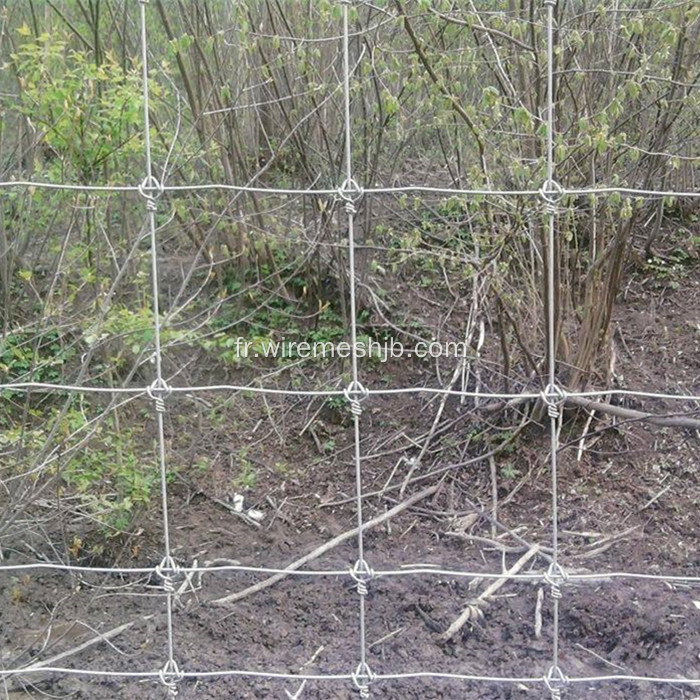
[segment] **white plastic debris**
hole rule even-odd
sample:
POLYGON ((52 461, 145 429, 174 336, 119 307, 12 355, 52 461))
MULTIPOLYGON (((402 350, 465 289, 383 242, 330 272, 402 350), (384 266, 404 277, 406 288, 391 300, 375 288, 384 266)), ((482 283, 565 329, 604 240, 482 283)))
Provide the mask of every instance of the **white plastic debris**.
POLYGON ((238 494, 234 494, 232 499, 233 505, 235 512, 240 513, 243 511, 244 497, 242 494, 238 494))

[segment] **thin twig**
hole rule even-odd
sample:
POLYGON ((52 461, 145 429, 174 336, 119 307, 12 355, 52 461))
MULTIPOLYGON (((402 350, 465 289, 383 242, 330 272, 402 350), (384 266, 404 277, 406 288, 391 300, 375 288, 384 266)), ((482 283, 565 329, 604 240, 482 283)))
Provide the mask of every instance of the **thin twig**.
MULTIPOLYGON (((359 526, 347 531, 318 547, 309 553, 289 564, 284 572, 278 573, 243 590, 212 601, 212 605, 225 606, 230 605, 248 596, 266 589, 287 577, 288 573, 295 571, 358 534, 359 526)), ((376 526, 397 515, 411 506, 435 493, 440 485, 434 485, 413 495, 400 504, 363 524, 362 528, 363 532, 376 526)))
MULTIPOLYGON (((45 660, 28 664, 20 670, 33 671, 40 668, 54 666, 57 662, 81 652, 100 642, 106 642, 118 636, 133 626, 135 622, 131 622, 125 623, 102 634, 99 634, 75 647, 55 655, 45 660)), ((11 679, 11 676, 6 677, 11 679)))
POLYGON ((540 552, 540 545, 535 544, 505 573, 504 577, 497 579, 492 583, 474 600, 467 605, 460 615, 440 637, 440 641, 447 641, 453 638, 469 620, 482 615, 482 608, 489 604, 492 597, 510 578, 509 577, 517 573, 534 557, 540 552))

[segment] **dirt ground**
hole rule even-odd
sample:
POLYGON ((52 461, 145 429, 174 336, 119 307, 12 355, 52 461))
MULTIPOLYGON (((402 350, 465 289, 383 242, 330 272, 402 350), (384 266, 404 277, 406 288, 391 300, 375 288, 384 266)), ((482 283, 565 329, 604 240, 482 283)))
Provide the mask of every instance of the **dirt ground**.
MULTIPOLYGON (((352 428, 342 408, 315 403, 238 397, 223 404, 218 425, 202 419, 204 409, 185 398, 171 400, 166 418, 170 465, 182 467, 169 485, 173 554, 181 564, 228 559, 255 566, 281 567, 355 525, 352 428), (247 503, 266 514, 257 528, 230 511, 231 473, 238 461, 255 467, 256 479, 243 490, 247 503), (207 455, 210 467, 197 477, 197 489, 183 459, 207 455)), ((601 573, 620 571, 700 576, 700 480, 696 436, 687 430, 630 423, 613 426, 608 418, 597 418, 590 424, 584 450, 577 454, 586 416, 567 415, 561 437, 560 518, 562 561, 567 570, 601 573)), ((229 572, 204 575, 197 590, 181 595, 175 608, 175 658, 183 670, 263 670, 287 673, 348 674, 356 669, 359 654, 358 596, 348 577, 290 577, 225 609, 209 603, 265 577, 229 572)), ((367 600, 368 661, 375 674, 427 671, 541 678, 552 661, 551 597, 543 590, 541 635, 536 633, 539 585, 507 583, 475 622, 447 645, 438 636, 486 584, 451 576, 419 574, 373 580, 367 600)), ((161 669, 166 658, 165 600, 155 580, 140 576, 59 573, 33 570, 0 577, 2 616, 2 666, 11 667, 50 658, 127 622, 132 625, 117 636, 52 664, 120 671, 161 669)), ((602 578, 594 582, 565 585, 561 605, 561 667, 571 677, 624 674, 700 679, 700 586, 644 580, 602 578)), ((473 503, 489 507, 491 484, 488 462, 451 469, 439 492, 366 534, 366 559, 378 570, 419 563, 460 570, 492 572, 513 564, 525 550, 521 542, 497 530, 499 552, 492 542, 492 523, 473 516, 473 503)), ((621 387, 697 393, 700 386, 700 292, 693 274, 681 288, 636 277, 626 290, 616 313, 617 380, 621 387)), ((529 544, 550 545, 551 501, 547 430, 534 424, 509 452, 497 456, 499 521, 529 544)), ((392 484, 400 484, 408 466, 398 458, 416 453, 407 437, 422 435, 438 404, 423 397, 374 397, 362 416, 364 492, 380 491, 396 468, 392 484)), ((48 674, 6 679, 4 697, 161 698, 167 695, 158 682, 48 674)), ((372 698, 477 698, 485 700, 549 697, 542 684, 518 683, 507 685, 417 679, 374 683, 372 698)), ((162 516, 155 506, 134 524, 131 537, 117 540, 102 555, 83 558, 87 565, 152 566, 162 558, 162 516)), ((291 682, 224 677, 207 680, 184 679, 179 686, 181 698, 282 698, 299 687, 291 682)), ((569 685, 564 698, 675 699, 699 697, 700 687, 621 682, 569 685)), ((376 386, 420 381, 425 367, 369 367, 367 383, 376 386)), ((357 698, 349 681, 307 683, 300 698, 357 698)), ((356 544, 351 540, 312 563, 314 568, 346 569, 356 560, 356 544)), ((45 543, 20 542, 4 552, 6 565, 53 555, 45 543)), ((473 425, 460 419, 467 409, 451 399, 445 413, 450 432, 461 438, 473 425)), ((398 488, 366 500, 365 519, 399 503, 398 488)), ((625 399, 625 405, 660 412, 677 410, 658 402, 625 399)), ((74 534, 69 521, 64 533, 47 533, 55 544, 74 534)), ((542 571, 548 562, 540 555, 526 569, 542 571)), ((409 486, 406 495, 437 482, 431 479, 409 486)), ((450 460, 459 460, 444 438, 441 446, 450 460)))

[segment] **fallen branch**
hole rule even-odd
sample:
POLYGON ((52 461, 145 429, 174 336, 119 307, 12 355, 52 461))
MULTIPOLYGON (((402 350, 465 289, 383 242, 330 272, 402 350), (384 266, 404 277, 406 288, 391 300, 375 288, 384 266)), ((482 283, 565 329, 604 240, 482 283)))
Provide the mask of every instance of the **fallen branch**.
POLYGON ((534 634, 536 639, 540 639, 541 637, 543 623, 542 614, 542 608, 544 597, 544 590, 542 586, 538 587, 535 610, 535 615, 534 634))
MULTIPOLYGON (((90 647, 101 642, 107 642, 121 634, 133 626, 136 623, 132 621, 121 625, 94 637, 82 643, 77 646, 55 655, 45 660, 30 663, 18 671, 17 676, 22 676, 23 671, 30 672, 35 676, 35 670, 38 669, 55 666, 57 662, 81 652, 90 647)), ((18 681, 9 681, 14 677, 7 675, 5 681, 16 682, 18 681)))
MULTIPOLYGON (((476 535, 472 535, 462 532, 453 532, 449 531, 444 533, 444 537, 450 537, 467 541, 486 545, 500 552, 508 554, 521 554, 528 551, 532 545, 511 546, 507 546, 493 539, 476 535)), ((546 549, 542 548, 542 551, 551 551, 551 549, 546 549)))
MULTIPOLYGON (((290 573, 299 569, 306 564, 333 549, 344 542, 356 536, 360 529, 356 527, 341 534, 288 565, 284 572, 278 573, 243 590, 213 601, 212 604, 222 606, 230 605, 250 595, 264 590, 287 577, 290 573)), ((400 513, 413 505, 437 492, 439 485, 434 485, 413 495, 395 507, 368 521, 361 527, 364 532, 382 523, 400 513)))
POLYGON ((591 655, 602 663, 623 673, 627 673, 629 671, 627 669, 612 662, 606 659, 602 656, 587 648, 583 646, 579 643, 575 643, 575 646, 585 652, 591 655))
POLYGON ((688 428, 696 430, 700 430, 700 420, 681 415, 657 415, 606 403, 594 401, 586 398, 566 396, 566 405, 580 407, 590 411, 595 411, 628 420, 634 420, 645 421, 655 425, 667 427, 675 427, 688 428))
POLYGON ((453 638, 469 620, 479 617, 483 615, 482 609, 490 603, 490 600, 497 591, 508 581, 510 576, 517 574, 529 561, 539 553, 541 545, 535 544, 505 573, 503 577, 496 580, 492 583, 474 600, 467 605, 460 615, 440 637, 440 641, 447 641, 453 638))
MULTIPOLYGON (((567 395, 565 401, 567 407, 576 407, 617 417, 625 420, 638 421, 645 421, 652 424, 667 427, 676 427, 700 430, 700 420, 681 415, 658 415, 580 397, 567 395)), ((501 412, 509 408, 514 408, 526 403, 541 400, 528 397, 519 397, 508 401, 498 400, 479 406, 479 412, 489 414, 501 412)))
POLYGON ((604 537, 603 538, 589 544, 585 552, 573 555, 574 559, 590 559, 603 553, 609 549, 618 542, 632 533, 644 525, 638 524, 618 533, 604 537))

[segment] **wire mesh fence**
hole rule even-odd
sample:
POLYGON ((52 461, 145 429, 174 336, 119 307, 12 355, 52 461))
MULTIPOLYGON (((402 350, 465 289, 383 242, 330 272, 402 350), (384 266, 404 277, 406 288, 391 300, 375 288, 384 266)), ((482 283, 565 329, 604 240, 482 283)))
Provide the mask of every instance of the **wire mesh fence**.
POLYGON ((633 397, 670 402, 699 402, 700 395, 615 389, 569 392, 558 384, 555 339, 555 250, 558 218, 566 211, 568 197, 623 195, 642 198, 700 198, 700 192, 611 186, 569 187, 556 181, 554 73, 558 8, 556 0, 543 0, 540 9, 546 30, 546 180, 523 190, 445 188, 419 184, 393 187, 361 186, 354 177, 351 87, 355 67, 350 56, 350 14, 353 0, 339 0, 341 19, 338 36, 327 39, 342 45, 342 126, 345 144, 343 181, 334 188, 271 188, 250 184, 207 184, 171 185, 156 178, 150 142, 148 0, 139 0, 145 156, 143 179, 138 183, 112 186, 63 184, 20 180, 0 182, 0 189, 33 188, 90 192, 138 194, 145 209, 143 236, 150 247, 153 317, 154 375, 151 383, 118 387, 42 382, 11 382, 0 385, 0 390, 106 395, 113 400, 148 399, 154 411, 162 514, 162 560, 153 567, 89 567, 57 563, 38 562, 0 565, 0 575, 31 570, 152 576, 158 581, 166 600, 166 655, 160 669, 124 671, 71 668, 39 663, 18 668, 1 668, 2 678, 49 673, 157 681, 174 697, 182 679, 248 678, 269 680, 295 686, 295 690, 283 690, 289 698, 302 698, 307 683, 351 684, 363 699, 371 696, 373 687, 383 682, 428 679, 508 685, 538 684, 553 698, 561 698, 567 686, 597 686, 612 682, 629 681, 687 686, 700 683, 689 668, 687 677, 652 677, 621 673, 595 676, 570 676, 560 659, 560 621, 568 589, 577 584, 595 583, 603 587, 611 579, 622 579, 699 584, 700 576, 614 571, 585 573, 566 570, 560 560, 558 459, 563 410, 568 401, 606 396, 633 397), (284 389, 248 384, 175 385, 167 382, 162 365, 162 315, 159 309, 158 223, 156 217, 161 198, 171 194, 213 190, 291 197, 302 196, 337 198, 346 216, 349 294, 351 381, 347 387, 322 389, 284 389), (546 216, 545 272, 548 292, 546 327, 548 385, 541 391, 495 392, 421 386, 377 387, 363 385, 358 354, 358 325, 355 223, 359 211, 371 197, 413 193, 527 200, 527 207, 542 207, 546 216), (366 554, 364 538, 368 522, 362 507, 367 496, 363 485, 362 450, 363 410, 377 396, 432 395, 479 400, 539 400, 546 408, 549 421, 549 450, 551 485, 551 553, 547 569, 528 573, 515 570, 489 572, 416 564, 397 569, 373 567, 366 554), (169 510, 167 449, 164 416, 170 403, 181 397, 213 392, 288 397, 333 397, 345 400, 352 416, 356 559, 344 568, 279 568, 232 563, 180 564, 173 555, 170 533, 178 518, 169 510), (551 593, 552 629, 551 661, 546 674, 517 677, 444 672, 435 670, 374 672, 369 662, 367 636, 368 594, 378 581, 421 576, 543 583, 551 593), (267 576, 262 585, 271 585, 282 577, 309 578, 341 578, 351 582, 357 593, 357 631, 355 659, 348 659, 346 673, 282 673, 259 669, 193 669, 180 665, 175 635, 177 624, 176 603, 181 595, 201 585, 203 575, 241 573, 267 576))

